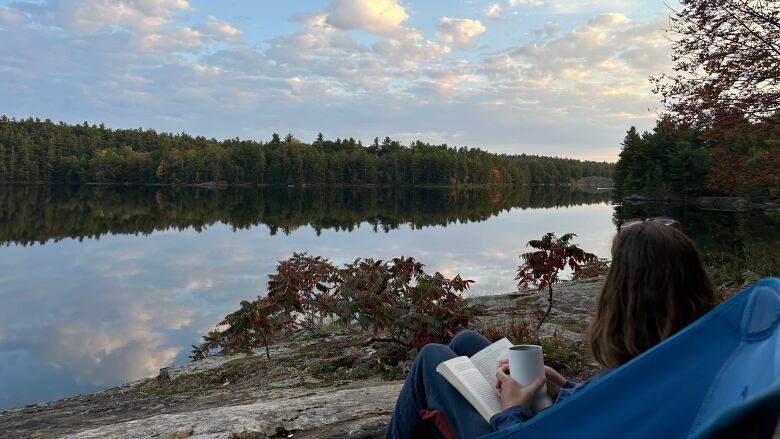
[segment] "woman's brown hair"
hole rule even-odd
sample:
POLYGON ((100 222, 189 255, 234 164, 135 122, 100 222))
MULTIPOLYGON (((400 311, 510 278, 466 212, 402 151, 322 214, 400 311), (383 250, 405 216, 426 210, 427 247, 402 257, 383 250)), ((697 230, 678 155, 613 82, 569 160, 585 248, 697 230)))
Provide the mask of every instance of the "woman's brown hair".
POLYGON ((705 270, 700 256, 693 242, 684 233, 671 226, 648 221, 622 229, 614 238, 612 248, 612 263, 598 298, 595 315, 589 331, 588 338, 594 356, 601 365, 607 368, 617 367, 665 339, 705 314, 718 304, 718 300, 714 287, 705 270))

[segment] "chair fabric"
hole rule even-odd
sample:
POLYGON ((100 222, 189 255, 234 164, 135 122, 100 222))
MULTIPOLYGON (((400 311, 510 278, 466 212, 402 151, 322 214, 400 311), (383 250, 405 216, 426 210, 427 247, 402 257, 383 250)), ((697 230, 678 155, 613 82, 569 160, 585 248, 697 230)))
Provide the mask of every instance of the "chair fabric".
POLYGON ((772 278, 759 281, 665 341, 592 382, 582 391, 542 412, 529 421, 507 430, 483 436, 484 439, 514 438, 519 439, 576 437, 581 438, 625 437, 638 438, 659 438, 772 437, 780 412, 780 279, 772 278))

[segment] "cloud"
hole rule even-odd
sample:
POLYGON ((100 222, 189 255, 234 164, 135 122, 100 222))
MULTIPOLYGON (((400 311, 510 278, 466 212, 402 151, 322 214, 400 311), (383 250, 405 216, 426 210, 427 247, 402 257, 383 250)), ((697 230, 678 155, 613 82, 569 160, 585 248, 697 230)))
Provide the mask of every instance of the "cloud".
POLYGON ((66 368, 73 373, 78 382, 101 386, 130 381, 153 376, 163 367, 170 365, 179 353, 180 348, 165 348, 166 340, 162 335, 149 329, 139 327, 104 330, 91 327, 82 322, 73 322, 51 327, 25 341, 25 345, 32 350, 38 351, 51 366, 58 368, 66 368))
POLYGON ((398 30, 409 17, 405 9, 394 0, 332 0, 327 13, 327 23, 336 28, 344 30, 353 30, 357 29, 378 35, 391 35, 398 30))
POLYGON ((436 32, 439 39, 448 44, 452 44, 461 49, 465 49, 472 46, 472 39, 478 35, 485 32, 486 28, 479 20, 471 19, 460 19, 444 17, 440 19, 436 32))
POLYGON ((533 41, 502 53, 489 56, 482 65, 484 75, 494 82, 497 99, 505 105, 523 106, 530 104, 537 106, 537 115, 551 119, 556 116, 574 117, 600 124, 624 120, 652 119, 655 115, 647 110, 657 102, 649 90, 647 77, 668 66, 668 43, 661 30, 663 17, 644 22, 633 23, 624 14, 606 13, 591 18, 583 25, 574 28, 556 38, 533 41))
POLYGON ((345 52, 354 54, 363 50, 352 38, 327 23, 327 14, 318 14, 298 20, 305 26, 307 30, 272 39, 270 48, 266 53, 272 60, 286 64, 306 63, 308 66, 312 60, 328 57, 336 57, 345 52))
POLYGON ((39 6, 36 12, 53 17, 55 23, 63 27, 86 31, 97 31, 112 26, 118 26, 130 29, 150 30, 159 28, 173 21, 180 12, 191 8, 187 0, 121 0, 117 1, 97 0, 52 0, 39 6))
POLYGON ((587 27, 594 28, 599 28, 606 29, 616 27, 630 22, 630 19, 624 15, 620 13, 604 13, 596 16, 590 19, 587 24, 587 27))
POLYGON ((425 75, 427 79, 419 81, 417 86, 412 89, 416 98, 423 102, 451 102, 464 94, 463 86, 467 84, 479 86, 481 82, 481 78, 471 72, 467 64, 461 68, 437 69, 430 69, 426 70, 425 75))
POLYGON ((495 2, 490 2, 487 6, 484 11, 484 15, 488 18, 493 19, 500 19, 501 17, 502 8, 500 4, 495 2))
POLYGON ((206 43, 204 36, 200 31, 190 27, 179 27, 171 29, 165 29, 158 32, 150 33, 142 35, 138 38, 136 43, 137 47, 144 51, 164 53, 192 51, 202 48, 206 43))
MULTIPOLYGON (((43 325, 31 327, 11 325, 7 336, 0 340, 0 352, 19 350, 27 351, 36 362, 41 362, 44 367, 64 370, 81 385, 96 386, 114 385, 156 375, 160 368, 170 365, 182 352, 182 347, 174 344, 165 331, 188 329, 192 326, 196 311, 186 306, 136 291, 128 294, 119 289, 110 295, 94 297, 90 302, 90 319, 75 320, 47 322, 43 325)), ((72 319, 73 315, 66 310, 73 304, 57 303, 51 313, 58 318, 72 319)), ((118 285, 145 273, 140 270, 125 277, 121 275, 118 285)), ((79 301, 87 298, 77 294, 69 299, 79 301)), ((113 271, 109 276, 117 276, 113 271)))
POLYGON ((0 6, 0 26, 16 26, 22 24, 25 20, 24 15, 17 11, 8 7, 0 6))
POLYGON ((208 23, 192 26, 181 26, 151 30, 147 32, 138 32, 134 34, 134 40, 137 47, 144 51, 163 53, 178 52, 190 52, 199 50, 213 44, 220 43, 235 44, 241 42, 242 32, 229 23, 219 21, 213 17, 209 17, 208 23))
POLYGON ((556 21, 549 21, 544 24, 544 25, 543 29, 544 33, 547 37, 551 37, 555 35, 559 31, 561 27, 560 22, 556 21))
POLYGON ((422 63, 434 62, 450 52, 450 48, 443 44, 425 39, 419 31, 399 25, 392 34, 381 37, 369 45, 358 43, 346 31, 335 26, 331 23, 329 10, 297 18, 295 22, 305 26, 304 31, 273 39, 269 50, 257 54, 256 60, 266 58, 273 64, 282 65, 286 74, 297 79, 289 84, 321 83, 320 91, 328 90, 329 95, 335 92, 347 95, 359 95, 370 92, 386 92, 395 77, 410 81, 420 74, 417 70, 422 63))
POLYGON ((545 4, 545 0, 508 0, 508 3, 509 7, 526 6, 540 6, 545 4))
POLYGON ((418 68, 421 63, 437 59, 450 52, 450 48, 446 46, 426 39, 417 31, 408 31, 401 34, 396 37, 384 39, 374 44, 373 48, 376 53, 383 61, 388 63, 388 67, 394 64, 406 70, 413 70, 418 68))
POLYGON ((181 14, 192 9, 187 0, 124 0, 118 1, 96 0, 51 0, 43 3, 13 3, 17 10, 5 8, 14 13, 25 12, 35 23, 57 27, 66 31, 93 34, 126 32, 129 37, 128 42, 133 48, 143 51, 161 53, 196 51, 215 43, 225 43, 234 44, 240 42, 242 33, 230 23, 220 21, 211 15, 204 24, 188 26, 174 24, 181 14))
POLYGON ((228 22, 221 22, 214 17, 209 17, 209 21, 205 24, 196 26, 194 27, 203 34, 209 36, 215 40, 219 41, 235 43, 239 42, 242 36, 242 32, 228 22))

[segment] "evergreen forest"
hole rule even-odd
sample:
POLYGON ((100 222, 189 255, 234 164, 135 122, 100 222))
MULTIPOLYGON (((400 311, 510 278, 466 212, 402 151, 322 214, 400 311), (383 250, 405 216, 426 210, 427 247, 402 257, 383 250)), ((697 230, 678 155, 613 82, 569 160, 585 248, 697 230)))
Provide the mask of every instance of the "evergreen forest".
POLYGON ((708 131, 663 119, 659 121, 651 132, 639 133, 633 126, 629 129, 623 142, 619 160, 615 169, 615 184, 619 194, 625 196, 636 194, 665 198, 685 198, 691 196, 744 196, 753 199, 765 199, 769 197, 780 198, 780 116, 770 121, 752 123, 745 121, 738 125, 716 132, 708 131))
POLYGON ((0 181, 13 182, 170 184, 195 184, 209 182, 223 182, 227 184, 396 185, 413 186, 424 185, 451 186, 486 185, 502 186, 570 184, 586 176, 611 177, 614 165, 610 163, 525 155, 507 155, 490 153, 477 148, 457 148, 418 141, 406 146, 388 137, 366 145, 352 138, 328 140, 321 134, 311 143, 303 143, 290 134, 283 138, 274 133, 268 142, 234 139, 219 140, 185 134, 159 133, 151 129, 111 129, 102 125, 71 125, 36 119, 15 120, 2 115, 0 119, 0 181))

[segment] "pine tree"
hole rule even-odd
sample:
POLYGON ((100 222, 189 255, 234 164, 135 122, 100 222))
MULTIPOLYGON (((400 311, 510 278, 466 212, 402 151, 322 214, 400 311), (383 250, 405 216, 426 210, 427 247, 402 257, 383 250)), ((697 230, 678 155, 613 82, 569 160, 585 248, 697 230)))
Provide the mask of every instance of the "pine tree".
POLYGON ((6 153, 5 148, 2 142, 0 142, 0 181, 4 181, 8 179, 8 171, 6 165, 6 153))

